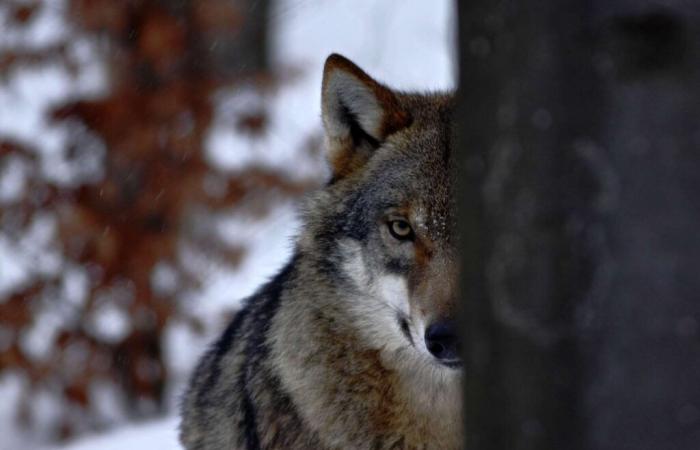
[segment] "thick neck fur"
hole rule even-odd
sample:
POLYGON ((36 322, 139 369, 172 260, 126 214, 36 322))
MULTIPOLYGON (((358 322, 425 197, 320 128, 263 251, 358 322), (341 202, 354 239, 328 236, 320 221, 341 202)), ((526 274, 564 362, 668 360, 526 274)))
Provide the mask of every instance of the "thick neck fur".
POLYGON ((271 354, 274 367, 303 420, 315 431, 319 431, 329 448, 411 448, 442 449, 459 448, 461 441, 461 390, 459 372, 430 364, 408 341, 398 328, 391 309, 352 289, 339 267, 324 267, 320 265, 328 262, 315 257, 315 252, 305 252, 302 236, 294 282, 289 287, 289 301, 283 300, 271 326, 271 354))

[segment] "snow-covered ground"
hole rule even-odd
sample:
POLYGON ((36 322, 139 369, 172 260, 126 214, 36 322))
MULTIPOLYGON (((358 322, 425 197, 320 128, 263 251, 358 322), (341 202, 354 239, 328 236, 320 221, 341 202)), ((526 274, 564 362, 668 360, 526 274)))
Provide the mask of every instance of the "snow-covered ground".
POLYGON ((119 428, 109 433, 86 437, 66 447, 57 447, 66 450, 160 450, 181 449, 177 439, 177 432, 178 422, 174 416, 166 419, 119 428))
MULTIPOLYGON (((323 161, 317 156, 299 153, 309 135, 320 134, 320 89, 323 61, 329 53, 338 52, 353 60, 375 77, 401 89, 444 89, 454 86, 455 72, 453 61, 454 6, 451 0, 278 0, 271 19, 273 61, 278 66, 299 74, 264 100, 270 116, 270 127, 267 137, 254 141, 235 132, 228 118, 235 109, 258 100, 243 89, 220 91, 216 97, 218 109, 206 142, 207 157, 220 167, 236 170, 254 164, 278 168, 294 168, 292 174, 301 178, 313 174, 323 175, 323 161)), ((290 242, 298 224, 292 204, 276 209, 264 222, 252 222, 240 215, 221 220, 221 234, 247 244, 247 257, 236 272, 216 267, 207 267, 207 278, 197 303, 203 317, 214 317, 223 309, 233 307, 275 272, 289 256, 290 242)), ((86 81, 72 81, 59 73, 40 73, 31 78, 17 77, 16 88, 0 88, 0 132, 21 137, 32 132, 31 127, 46 126, 41 115, 47 104, 68 93, 80 94, 86 85, 92 92, 100 89, 100 66, 89 67, 90 78, 86 81), (8 104, 15 105, 23 118, 20 122, 4 113, 8 104)), ((83 438, 62 448, 71 450, 150 449, 166 450, 179 448, 176 438, 177 419, 170 417, 160 421, 124 426, 105 434, 83 438)), ((206 343, 179 329, 174 329, 164 338, 176 372, 187 373, 206 343)), ((47 18, 43 29, 34 30, 38 44, 50 33, 61 33, 59 20, 47 18)), ((60 145, 61 129, 46 136, 47 162, 60 145)), ((0 406, 0 435, 11 436, 12 432, 8 414, 0 406)), ((0 440, 0 450, 11 450, 28 447, 8 438, 0 440)), ((92 50, 79 43, 74 51, 84 53, 86 65, 92 50)), ((11 386, 0 386, 3 401, 13 395, 11 386)), ((9 257, 0 241, 0 264, 9 257)), ((21 39, 9 35, 1 44, 12 45, 11 39, 21 39)), ((0 288, 9 281, 0 274, 0 288)))

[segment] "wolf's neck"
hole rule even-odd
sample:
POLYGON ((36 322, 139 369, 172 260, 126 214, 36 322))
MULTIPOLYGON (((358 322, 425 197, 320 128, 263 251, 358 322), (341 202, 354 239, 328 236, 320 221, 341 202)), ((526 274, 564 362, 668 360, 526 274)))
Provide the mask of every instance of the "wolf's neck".
POLYGON ((418 437, 418 433, 442 432, 443 436, 454 436, 459 423, 459 380, 449 372, 428 366, 417 358, 406 345, 383 346, 368 337, 379 317, 353 308, 353 299, 341 284, 331 281, 332 272, 324 273, 302 258, 297 258, 297 264, 268 335, 271 342, 271 355, 282 385, 293 400, 301 417, 315 431, 324 430, 324 436, 335 436, 336 441, 328 443, 343 448, 362 448, 353 444, 355 437, 376 434, 377 427, 383 427, 395 434, 418 437))

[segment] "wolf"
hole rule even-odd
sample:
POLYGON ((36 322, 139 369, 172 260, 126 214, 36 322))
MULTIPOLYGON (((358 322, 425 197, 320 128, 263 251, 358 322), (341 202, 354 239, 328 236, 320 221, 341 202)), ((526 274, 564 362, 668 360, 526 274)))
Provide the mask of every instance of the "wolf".
POLYGON ((301 210, 302 226, 290 261, 277 275, 250 298, 198 364, 182 402, 181 442, 187 450, 312 449, 456 449, 462 446, 461 364, 455 320, 457 272, 454 220, 451 138, 452 93, 403 93, 378 82, 345 57, 333 53, 325 63, 322 86, 322 116, 331 175, 326 186, 309 196, 301 210))

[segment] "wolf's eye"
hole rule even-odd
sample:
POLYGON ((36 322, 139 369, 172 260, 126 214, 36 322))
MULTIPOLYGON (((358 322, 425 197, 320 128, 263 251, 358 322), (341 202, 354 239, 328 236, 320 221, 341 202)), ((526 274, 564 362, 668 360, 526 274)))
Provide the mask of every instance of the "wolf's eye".
POLYGON ((413 238, 413 231, 410 225, 407 221, 403 220, 393 220, 388 223, 389 230, 393 237, 399 240, 409 240, 413 238))

